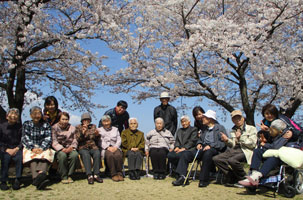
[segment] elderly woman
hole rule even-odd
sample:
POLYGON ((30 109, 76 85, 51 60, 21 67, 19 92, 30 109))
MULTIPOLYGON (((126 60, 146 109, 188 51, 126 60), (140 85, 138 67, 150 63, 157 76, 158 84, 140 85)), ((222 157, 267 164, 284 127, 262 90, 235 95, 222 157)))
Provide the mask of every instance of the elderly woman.
MULTIPOLYGON (((277 119, 272 121, 270 126, 269 133, 272 141, 268 142, 265 138, 260 138, 260 147, 254 149, 252 159, 251 165, 250 167, 251 175, 246 177, 246 179, 239 181, 239 184, 249 187, 250 186, 257 186, 260 178, 268 175, 270 171, 281 164, 280 159, 276 157, 272 157, 264 158, 263 157, 264 152, 269 149, 278 149, 291 143, 295 141, 293 134, 292 129, 289 128, 285 122, 279 119, 277 119), (262 161, 264 162, 262 166, 262 161)), ((263 131, 265 130, 260 130, 263 131)))
POLYGON ((165 179, 166 175, 165 176, 166 168, 166 159, 168 152, 169 152, 173 151, 175 139, 174 138, 170 131, 164 128, 164 120, 161 118, 156 118, 155 121, 155 129, 150 131, 146 136, 145 150, 146 156, 150 156, 151 158, 152 166, 154 175, 154 179, 162 180, 165 179))
POLYGON ((98 183, 102 183, 103 181, 100 177, 100 171, 101 155, 100 150, 98 145, 100 140, 100 136, 97 130, 96 125, 92 124, 91 123, 92 119, 89 113, 83 113, 81 116, 81 124, 76 126, 76 130, 75 133, 78 144, 78 148, 81 159, 84 165, 87 177, 88 183, 89 184, 94 184, 94 180, 98 182, 98 183), (93 159, 93 173, 91 170, 92 168, 91 159, 93 159))
POLYGON ((59 173, 61 177, 62 181, 61 182, 65 184, 74 182, 70 176, 74 173, 76 165, 78 158, 78 152, 76 151, 77 145, 77 141, 75 133, 75 127, 69 124, 70 115, 66 112, 60 112, 58 116, 59 118, 59 122, 53 126, 52 127, 52 146, 56 151, 56 156, 58 163, 59 173))
POLYGON ((35 106, 30 109, 30 115, 32 120, 24 122, 22 129, 22 143, 24 147, 23 152, 23 163, 30 162, 30 166, 33 180, 33 185, 37 187, 37 189, 42 190, 48 185, 49 181, 47 178, 46 172, 50 163, 54 160, 54 151, 50 149, 51 147, 51 127, 49 123, 43 121, 42 116, 42 111, 40 107, 35 106))
POLYGON ((130 118, 129 121, 129 128, 123 131, 121 135, 122 143, 122 150, 124 154, 124 157, 127 157, 128 159, 129 176, 131 180, 139 180, 140 178, 140 171, 142 164, 145 144, 144 133, 138 130, 138 123, 136 118, 130 118))
POLYGON ((22 146, 21 142, 22 130, 22 126, 19 122, 19 110, 15 108, 11 108, 7 113, 6 118, 7 122, 0 124, 0 146, 1 168, 1 181, 0 190, 8 190, 9 188, 7 185, 8 177, 9 165, 12 159, 15 162, 16 178, 12 186, 13 189, 16 190, 20 189, 20 180, 22 173, 22 146))
POLYGON ((101 136, 102 148, 102 155, 104 158, 111 174, 112 180, 116 182, 119 181, 124 181, 123 175, 122 174, 123 162, 122 153, 120 149, 121 141, 120 133, 119 132, 118 128, 115 127, 111 125, 111 117, 108 115, 104 115, 101 119, 102 127, 97 129, 99 132, 101 136))
POLYGON ((183 153, 182 152, 189 150, 194 150, 196 146, 196 143, 198 139, 198 131, 196 127, 192 127, 190 124, 190 120, 189 116, 185 115, 183 116, 182 116, 180 121, 181 121, 182 128, 178 129, 176 133, 176 140, 174 146, 174 151, 168 153, 167 158, 168 156, 168 160, 172 165, 173 172, 175 172, 175 170, 178 164, 178 162, 180 158, 183 153))
POLYGON ((208 110, 203 116, 202 120, 204 125, 208 127, 205 131, 202 132, 199 139, 197 143, 196 150, 191 151, 187 151, 182 154, 180 159, 178 163, 177 170, 176 170, 179 175, 179 178, 171 183, 175 186, 179 186, 184 183, 187 170, 189 162, 192 162, 198 150, 197 159, 202 161, 201 172, 199 176, 199 187, 207 187, 209 183, 210 171, 212 169, 213 163, 212 158, 216 155, 223 151, 226 147, 225 143, 221 139, 221 135, 223 134, 227 135, 224 126, 218 124, 216 117, 216 112, 212 110, 208 110))

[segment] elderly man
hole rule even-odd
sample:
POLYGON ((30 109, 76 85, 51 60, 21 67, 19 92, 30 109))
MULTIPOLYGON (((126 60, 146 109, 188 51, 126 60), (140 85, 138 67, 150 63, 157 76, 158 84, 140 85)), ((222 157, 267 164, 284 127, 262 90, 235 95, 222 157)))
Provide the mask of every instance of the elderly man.
MULTIPOLYGON (((126 110, 128 106, 127 102, 122 100, 121 100, 117 103, 116 107, 109 110, 104 113, 104 115, 109 115, 111 118, 111 125, 118 128, 120 134, 121 134, 123 130, 128 128, 129 126, 128 121, 129 117, 129 113, 126 110)), ((102 127, 102 120, 100 120, 99 123, 99 128, 102 127)))
POLYGON ((136 118, 130 118, 129 121, 129 128, 123 131, 122 132, 121 136, 122 144, 122 149, 124 156, 128 158, 129 178, 132 180, 139 180, 140 178, 140 171, 142 164, 145 144, 144 133, 138 130, 138 122, 136 118))
POLYGON ((195 149, 196 143, 198 139, 198 130, 196 127, 192 127, 190 124, 190 120, 189 116, 185 115, 183 116, 182 116, 180 121, 181 121, 182 128, 178 129, 176 133, 176 140, 174 145, 174 149, 173 151, 168 153, 168 160, 172 165, 172 167, 173 173, 177 167, 179 159, 184 152, 184 151, 188 150, 190 151, 195 149))
POLYGON ((8 121, 1 124, 0 127, 0 145, 1 167, 1 184, 0 186, 1 190, 7 190, 10 188, 7 186, 9 165, 12 159, 15 163, 16 169, 16 178, 12 186, 13 189, 16 190, 20 189, 20 180, 22 173, 22 145, 21 141, 22 131, 22 127, 19 122, 19 110, 15 108, 11 108, 7 113, 6 118, 8 121))
MULTIPOLYGON (((246 174, 241 163, 245 161, 250 165, 253 151, 256 146, 257 140, 257 129, 253 126, 245 124, 245 119, 242 114, 241 110, 234 110, 231 114, 231 118, 234 125, 230 133, 232 138, 228 138, 225 134, 221 134, 221 140, 225 142, 225 144, 229 147, 225 152, 214 157, 213 160, 215 164, 226 176, 226 182, 230 184, 234 184, 241 180, 245 179, 246 174)), ((239 184, 234 185, 239 187, 239 184)))
POLYGON ((174 136, 177 128, 177 112, 175 108, 168 103, 170 99, 170 97, 168 93, 166 92, 162 92, 160 96, 161 105, 157 106, 154 110, 154 119, 158 118, 159 117, 163 119, 165 124, 165 128, 171 132, 174 136))
POLYGON ((208 110, 203 116, 202 120, 203 124, 207 126, 207 129, 202 132, 199 139, 197 143, 196 150, 186 151, 182 154, 180 159, 178 163, 177 170, 176 170, 179 175, 179 178, 171 183, 175 186, 179 186, 183 184, 185 180, 185 176, 188 168, 188 164, 193 161, 194 157, 198 150, 200 150, 198 154, 197 159, 202 161, 201 172, 199 178, 199 187, 208 187, 209 181, 210 171, 213 165, 212 158, 216 155, 225 150, 226 146, 224 142, 221 139, 221 133, 226 134, 225 128, 217 122, 216 114, 213 110, 208 110))

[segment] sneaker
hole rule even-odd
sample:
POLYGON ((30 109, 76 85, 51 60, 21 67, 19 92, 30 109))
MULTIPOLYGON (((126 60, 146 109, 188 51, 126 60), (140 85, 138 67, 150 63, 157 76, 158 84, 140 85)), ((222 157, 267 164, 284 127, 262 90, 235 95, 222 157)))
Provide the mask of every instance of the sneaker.
POLYGON ((16 178, 12 186, 13 190, 18 190, 22 187, 20 187, 21 184, 19 180, 17 179, 16 178))
POLYGON ((8 190, 9 188, 7 184, 5 183, 7 182, 2 182, 0 185, 0 189, 3 190, 8 190))
POLYGON ((94 179, 92 175, 89 175, 88 178, 88 184, 94 184, 94 179))

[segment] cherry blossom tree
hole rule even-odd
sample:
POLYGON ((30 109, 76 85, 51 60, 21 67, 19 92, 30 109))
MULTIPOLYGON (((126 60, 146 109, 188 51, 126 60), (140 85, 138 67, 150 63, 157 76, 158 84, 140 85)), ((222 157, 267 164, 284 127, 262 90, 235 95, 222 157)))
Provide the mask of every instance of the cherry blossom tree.
POLYGON ((194 0, 160 0, 156 1, 134 0, 128 6, 134 10, 128 22, 119 26, 129 28, 122 40, 117 39, 110 46, 123 54, 123 58, 129 65, 108 77, 108 84, 115 88, 114 92, 130 92, 139 100, 157 96, 163 90, 168 91, 174 96, 198 97, 210 100, 213 104, 229 112, 235 109, 241 109, 245 112, 248 124, 255 124, 254 117, 255 112, 259 110, 267 103, 280 104, 286 114, 291 117, 302 103, 303 97, 302 91, 303 63, 303 0, 291 0, 283 1, 277 0, 259 1, 253 0, 241 1, 227 0, 223 1, 215 0, 204 1, 194 0))
MULTIPOLYGON (((99 0, 18 0, 14 1, 0 1, 0 91, 2 103, 6 97, 9 107, 15 107, 22 111, 23 106, 26 102, 25 93, 28 92, 42 96, 45 92, 45 87, 49 90, 48 94, 61 93, 63 97, 65 108, 73 109, 80 108, 88 110, 98 105, 90 101, 90 98, 102 83, 102 77, 107 69, 102 64, 103 57, 82 48, 81 46, 85 41, 95 39, 109 42, 117 37, 113 33, 118 32, 116 23, 120 23, 125 14, 123 8, 128 2, 123 1, 99 0)), ((5 116, 5 111, 0 104, 0 111, 2 118, 5 116)), ((119 29, 120 33, 124 29, 119 29)))

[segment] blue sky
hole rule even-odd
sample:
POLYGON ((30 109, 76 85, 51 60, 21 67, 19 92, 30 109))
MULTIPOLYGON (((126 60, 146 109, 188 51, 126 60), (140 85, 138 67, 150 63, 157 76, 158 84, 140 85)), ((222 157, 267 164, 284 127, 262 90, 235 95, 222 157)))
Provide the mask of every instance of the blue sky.
MULTIPOLYGON (((109 92, 107 88, 103 90, 94 91, 97 93, 91 100, 100 104, 107 108, 94 110, 93 123, 97 125, 99 120, 105 112, 109 109, 114 107, 119 100, 123 100, 127 101, 129 105, 127 110, 131 117, 137 117, 139 124, 139 130, 143 131, 145 134, 154 128, 153 116, 153 112, 154 108, 160 104, 159 98, 152 99, 148 99, 139 104, 131 98, 131 95, 122 93, 120 94, 113 94, 109 92)), ((197 105, 200 105, 205 111, 209 109, 214 109, 217 113, 217 117, 219 122, 224 125, 227 130, 230 130, 233 125, 230 119, 229 114, 225 115, 216 107, 209 107, 209 101, 207 100, 200 101, 198 97, 193 97, 191 98, 178 98, 170 104, 177 108, 178 108, 178 119, 183 115, 188 115, 191 119, 191 123, 193 126, 192 108, 197 105), (190 109, 181 109, 181 106, 185 104, 190 109)), ((99 52, 99 55, 106 55, 109 59, 104 60, 103 64, 109 67, 113 71, 120 69, 122 67, 126 67, 127 63, 121 60, 121 55, 117 53, 110 50, 106 45, 107 44, 97 41, 86 41, 83 45, 84 48, 92 51, 93 52, 99 52)), ((71 123, 74 125, 80 123, 80 117, 83 112, 77 111, 71 111, 67 110, 71 115, 71 123)), ((30 105, 25 107, 23 114, 23 120, 29 119, 28 111, 31 106, 36 105, 43 106, 44 101, 41 99, 36 101, 30 105)), ((256 124, 261 120, 261 116, 256 115, 256 124)), ((178 120, 178 128, 181 126, 178 120)), ((61 109, 65 109, 61 107, 61 109)), ((60 107, 60 101, 59 104, 60 107)))

